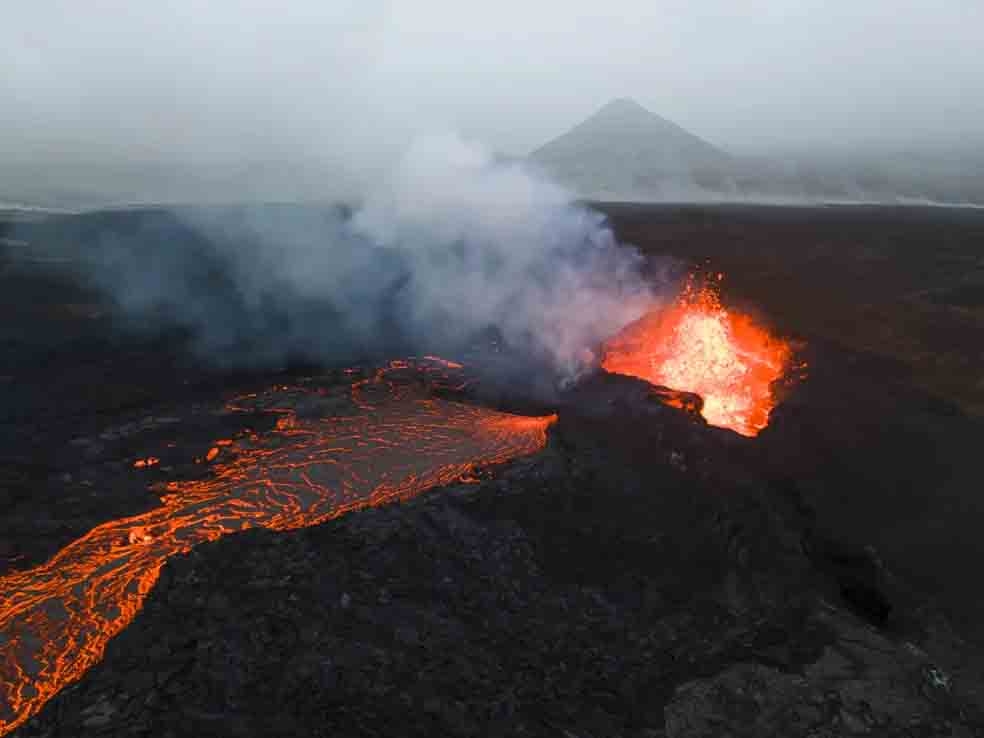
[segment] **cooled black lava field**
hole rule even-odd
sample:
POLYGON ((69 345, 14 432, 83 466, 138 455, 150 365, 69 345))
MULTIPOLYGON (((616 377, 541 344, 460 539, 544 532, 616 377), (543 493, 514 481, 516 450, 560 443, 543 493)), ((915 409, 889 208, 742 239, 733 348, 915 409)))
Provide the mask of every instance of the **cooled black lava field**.
MULTIPOLYGON (((656 402, 642 381, 598 372, 545 406, 499 389, 493 396, 444 382, 435 400, 541 416, 557 412, 542 449, 423 493, 295 530, 248 529, 170 557, 135 617, 93 666, 10 734, 28 736, 397 735, 600 736, 972 736, 984 734, 984 597, 979 570, 984 557, 984 506, 979 459, 984 427, 984 211, 936 208, 605 205, 619 239, 697 267, 725 273, 721 296, 789 340, 807 371, 784 386, 767 428, 753 439, 707 425, 697 414, 656 402)), ((338 409, 333 393, 387 357, 365 357, 358 372, 298 362, 273 370, 216 369, 193 358, 182 333, 135 334, 94 286, 70 279, 72 254, 51 224, 10 218, 0 230, 0 577, 32 569, 98 525, 155 510, 167 484, 197 485, 245 445, 220 440, 253 437, 258 447, 279 430, 276 402, 238 402, 275 393, 305 423, 338 409)), ((79 240, 130 229, 146 212, 121 211, 68 217, 63 226, 79 240)), ((0 727, 10 710, 0 702, 0 727)), ((0 653, 11 635, 0 631, 0 653)))

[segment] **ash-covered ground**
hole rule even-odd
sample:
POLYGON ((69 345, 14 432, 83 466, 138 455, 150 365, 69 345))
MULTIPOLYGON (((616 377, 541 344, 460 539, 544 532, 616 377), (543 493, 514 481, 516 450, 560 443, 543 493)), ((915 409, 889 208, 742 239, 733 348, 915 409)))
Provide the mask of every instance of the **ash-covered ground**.
MULTIPOLYGON (((482 474, 478 483, 438 488, 410 502, 359 512, 308 530, 235 534, 169 561, 142 611, 78 684, 63 691, 14 735, 429 735, 692 736, 979 735, 984 729, 984 602, 975 568, 984 557, 984 504, 979 495, 981 303, 973 299, 981 282, 984 215, 945 210, 610 207, 616 231, 639 246, 701 263, 709 256, 728 276, 724 297, 761 311, 767 322, 798 342, 808 376, 787 388, 767 430, 747 439, 652 400, 641 382, 599 374, 565 396, 545 451, 482 474)), ((273 418, 224 412, 228 395, 299 379, 329 383, 339 379, 318 366, 239 374, 205 370, 182 352, 180 335, 138 340, 118 332, 101 296, 52 274, 40 245, 7 241, 3 248, 2 459, 1 571, 37 564, 97 524, 157 505, 150 483, 207 475, 202 458, 216 439, 270 427, 273 418), (134 459, 160 457, 153 468, 133 469, 134 459)))

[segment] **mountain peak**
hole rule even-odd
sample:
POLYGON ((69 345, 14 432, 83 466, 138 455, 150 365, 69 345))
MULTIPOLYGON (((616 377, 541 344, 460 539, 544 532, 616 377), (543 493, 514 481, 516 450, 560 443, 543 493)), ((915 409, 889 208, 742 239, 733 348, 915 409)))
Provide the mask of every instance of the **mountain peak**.
POLYGON ((559 181, 580 194, 611 192, 619 193, 660 190, 684 182, 692 182, 695 177, 710 170, 720 170, 730 165, 730 156, 675 124, 651 112, 631 98, 622 97, 611 100, 572 129, 533 152, 530 158, 559 181))
POLYGON ((611 100, 601 107, 592 117, 603 114, 611 114, 615 113, 622 114, 641 114, 649 116, 653 116, 654 114, 632 98, 626 97, 619 97, 611 100))
POLYGON ((650 111, 632 98, 623 97, 612 99, 574 128, 571 132, 582 130, 592 131, 596 134, 612 136, 638 135, 653 136, 664 138, 674 138, 681 142, 685 138, 690 140, 691 144, 698 141, 709 150, 713 147, 670 121, 650 111))

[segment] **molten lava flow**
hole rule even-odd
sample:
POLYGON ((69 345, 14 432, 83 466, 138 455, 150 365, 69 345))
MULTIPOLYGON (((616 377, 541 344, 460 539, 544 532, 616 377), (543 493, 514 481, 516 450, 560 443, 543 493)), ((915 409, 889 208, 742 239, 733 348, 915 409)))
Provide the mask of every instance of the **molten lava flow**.
POLYGON ((641 378, 654 384, 695 393, 703 398, 702 414, 709 424, 728 428, 747 436, 754 436, 767 425, 769 414, 775 402, 771 386, 785 371, 790 355, 788 344, 771 336, 748 317, 725 309, 712 288, 706 285, 698 287, 691 280, 673 305, 668 308, 651 312, 624 330, 606 345, 602 365, 607 371, 641 378))
POLYGON ((161 507, 144 514, 101 524, 38 567, 0 577, 0 736, 20 725, 51 697, 101 659, 106 643, 133 619, 167 559, 200 543, 252 527, 284 530, 314 525, 355 509, 413 496, 431 487, 469 476, 477 466, 497 463, 541 449, 555 416, 523 417, 438 398, 422 382, 394 381, 395 374, 439 375, 449 366, 398 363, 335 393, 284 387, 238 399, 232 409, 245 406, 280 413, 276 431, 266 436, 215 444, 227 448, 206 480, 167 484, 161 507))

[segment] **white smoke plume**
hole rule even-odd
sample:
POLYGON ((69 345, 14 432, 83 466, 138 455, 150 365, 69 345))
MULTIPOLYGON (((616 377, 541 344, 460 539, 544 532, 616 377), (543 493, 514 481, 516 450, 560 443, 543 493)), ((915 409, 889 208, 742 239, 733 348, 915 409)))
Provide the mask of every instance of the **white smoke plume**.
POLYGON ((634 249, 619 247, 600 215, 573 203, 566 192, 516 164, 494 163, 486 153, 455 138, 430 138, 414 145, 387 186, 368 201, 354 219, 355 228, 375 244, 398 249, 406 256, 411 276, 403 293, 406 316, 415 334, 422 335, 436 326, 444 326, 462 340, 487 327, 498 329, 507 345, 548 359, 561 376, 570 377, 591 361, 591 348, 643 313, 654 297, 641 272, 642 258, 634 249))
POLYGON ((290 355, 319 360, 352 360, 370 353, 393 351, 462 351, 483 341, 495 345, 519 362, 549 370, 554 382, 565 383, 595 364, 597 345, 653 305, 658 296, 644 259, 634 248, 619 245, 601 215, 573 201, 568 193, 517 163, 503 162, 451 135, 418 140, 382 184, 366 195, 355 209, 273 206, 187 209, 145 213, 139 226, 102 236, 90 252, 91 275, 113 295, 124 313, 145 326, 171 322, 189 329, 200 354, 224 363, 277 362, 290 355))

